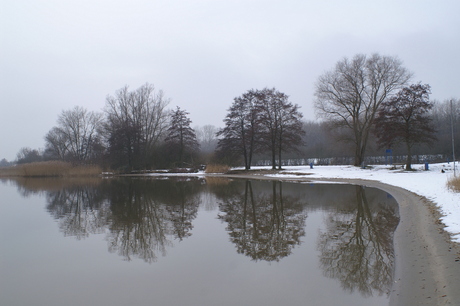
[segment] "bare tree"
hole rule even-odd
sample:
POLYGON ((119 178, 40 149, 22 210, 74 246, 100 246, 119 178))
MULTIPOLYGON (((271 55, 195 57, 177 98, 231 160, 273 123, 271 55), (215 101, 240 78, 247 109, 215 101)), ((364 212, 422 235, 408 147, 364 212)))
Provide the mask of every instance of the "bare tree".
POLYGON ((424 143, 432 144, 436 139, 435 134, 436 131, 429 113, 434 104, 429 101, 430 85, 414 84, 400 90, 397 95, 382 103, 381 107, 376 118, 376 134, 379 140, 379 145, 389 147, 401 143, 405 144, 407 152, 406 169, 410 171, 412 160, 412 148, 415 144, 424 143))
POLYGON ((218 151, 223 152, 227 155, 242 155, 244 159, 245 167, 247 170, 251 168, 253 154, 258 150, 257 146, 256 135, 258 128, 257 112, 255 106, 260 93, 255 90, 250 90, 241 96, 234 98, 234 102, 229 109, 226 118, 224 119, 225 127, 218 132, 216 136, 220 137, 218 144, 218 151))
POLYGON ((218 132, 218 136, 222 136, 218 146, 219 150, 243 155, 246 170, 251 168, 253 154, 266 149, 271 152, 272 160, 272 168, 276 170, 276 156, 278 156, 279 169, 281 169, 281 160, 282 152, 295 148, 302 143, 302 136, 304 133, 301 120, 302 115, 299 111, 299 106, 289 102, 287 95, 278 91, 274 88, 270 89, 266 88, 262 90, 250 90, 239 97, 235 98, 224 121, 227 126, 218 132))
POLYGON ((45 138, 45 155, 47 159, 58 160, 65 160, 67 152, 67 147, 68 145, 64 134, 59 127, 54 126, 46 135, 45 138))
POLYGON ((305 132, 302 128, 302 115, 299 110, 299 105, 290 103, 287 95, 278 91, 274 88, 271 89, 265 88, 258 94, 257 106, 258 120, 260 128, 259 130, 263 144, 271 152, 272 160, 272 169, 276 169, 276 156, 278 156, 278 168, 281 169, 282 157, 282 152, 290 149, 294 149, 302 143, 302 137, 305 132))
POLYGON ((374 119, 381 104, 406 84, 413 75, 403 65, 398 58, 376 54, 369 56, 359 54, 351 59, 345 58, 337 63, 334 69, 320 76, 317 81, 315 94, 316 98, 315 105, 317 115, 333 123, 337 126, 348 128, 352 133, 352 139, 355 149, 355 166, 361 165, 364 161, 369 135, 372 129, 374 119))
POLYGON ((58 125, 52 128, 45 137, 47 155, 61 159, 67 159, 72 161, 81 162, 93 159, 96 152, 96 148, 101 144, 101 140, 102 114, 88 111, 81 107, 77 106, 70 110, 64 110, 59 116, 57 121, 58 125))
POLYGON ((20 164, 36 162, 42 161, 43 157, 40 151, 35 149, 32 149, 28 147, 22 147, 17 154, 17 163, 20 164))
POLYGON ((194 128, 196 133, 197 139, 200 145, 201 151, 205 153, 209 153, 214 151, 215 150, 217 146, 218 140, 216 135, 218 131, 218 128, 213 125, 205 125, 201 127, 199 126, 198 126, 194 128))
POLYGON ((151 156, 155 146, 164 134, 167 124, 168 119, 166 110, 169 100, 165 98, 162 91, 155 92, 153 85, 147 83, 134 91, 129 91, 128 86, 126 86, 116 92, 115 96, 107 96, 105 110, 107 116, 106 129, 106 135, 109 146, 109 153, 112 159, 113 166, 118 167, 124 167, 131 170, 135 168, 142 168, 152 166, 151 156))

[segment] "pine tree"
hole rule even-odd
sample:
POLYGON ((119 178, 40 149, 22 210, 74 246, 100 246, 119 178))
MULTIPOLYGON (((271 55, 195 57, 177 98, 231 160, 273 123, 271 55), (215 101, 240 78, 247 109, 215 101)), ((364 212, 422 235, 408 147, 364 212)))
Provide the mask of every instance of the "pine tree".
POLYGON ((171 120, 169 129, 167 131, 167 136, 165 139, 165 141, 170 150, 174 163, 178 162, 179 167, 183 167, 186 162, 186 156, 191 156, 198 150, 199 146, 197 141, 195 132, 190 125, 192 121, 188 117, 189 113, 177 107, 174 111, 171 112, 171 120))

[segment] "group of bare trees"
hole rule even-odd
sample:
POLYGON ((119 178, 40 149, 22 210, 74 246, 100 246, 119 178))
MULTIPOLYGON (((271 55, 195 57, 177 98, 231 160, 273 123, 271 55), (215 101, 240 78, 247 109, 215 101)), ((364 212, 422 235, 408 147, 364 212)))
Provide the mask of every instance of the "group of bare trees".
POLYGON ((116 92, 115 96, 108 96, 106 100, 106 105, 104 110, 106 115, 105 129, 105 133, 107 140, 108 154, 111 159, 111 165, 117 168, 126 167, 131 170, 153 167, 152 160, 153 152, 155 147, 163 136, 168 122, 168 113, 166 110, 169 100, 165 98, 162 91, 155 92, 153 85, 146 84, 131 92, 127 86, 116 92))
POLYGON ((249 90, 241 96, 235 98, 224 121, 226 126, 216 134, 221 137, 218 144, 218 149, 222 157, 243 157, 245 168, 250 170, 254 154, 266 151, 270 152, 272 169, 276 169, 277 164, 276 157, 278 157, 278 168, 281 169, 282 152, 287 150, 292 149, 301 144, 301 137, 304 133, 301 120, 302 116, 299 110, 299 105, 290 103, 287 95, 278 91, 274 88, 270 89, 266 88, 262 90, 249 90))
POLYGON ((191 150, 196 150, 198 146, 195 133, 190 127, 191 120, 187 117, 188 113, 179 108, 175 111, 168 110, 169 99, 165 98, 162 91, 156 91, 153 85, 148 83, 132 91, 126 86, 115 92, 114 96, 108 94, 103 112, 90 112, 83 108, 78 106, 70 110, 64 110, 58 117, 57 124, 45 136, 46 149, 44 155, 46 159, 64 160, 76 163, 99 163, 112 168, 128 171, 154 168, 158 166, 159 161, 170 164, 176 161, 171 158, 177 158, 180 163, 184 162, 185 154, 191 150), (180 154, 171 154, 167 160, 156 157, 167 154, 167 150, 176 152, 176 148, 180 154))
POLYGON ((397 57, 359 54, 350 59, 345 58, 337 62, 336 66, 317 78, 315 94, 315 108, 317 116, 323 120, 316 122, 304 122, 298 105, 290 102, 288 96, 274 88, 252 89, 235 98, 224 120, 224 127, 219 129, 211 125, 192 128, 188 112, 179 108, 172 111, 167 108, 170 100, 148 83, 134 90, 124 87, 107 97, 103 112, 91 112, 81 107, 65 110, 58 117, 57 124, 45 136, 46 145, 44 152, 23 147, 17 158, 17 162, 27 162, 45 159, 56 159, 80 163, 97 162, 114 169, 137 170, 164 167, 180 167, 212 161, 217 163, 242 164, 249 170, 255 158, 268 160, 273 169, 282 168, 282 158, 315 158, 348 156, 352 155, 356 166, 363 165, 367 156, 385 148, 403 152, 408 156, 406 167, 410 168, 411 158, 415 151, 424 150, 425 154, 446 154, 451 148, 452 132, 460 121, 460 104, 459 100, 439 102, 429 100, 430 88, 428 84, 409 84, 412 75, 397 57), (436 143, 435 149, 428 146, 436 143))
POLYGON ((391 97, 397 91, 403 88, 410 79, 412 75, 407 69, 403 67, 401 61, 393 57, 376 55, 368 56, 360 54, 351 59, 345 58, 337 63, 334 69, 319 77, 316 87, 315 97, 316 95, 315 107, 318 115, 330 122, 336 127, 349 129, 349 140, 355 144, 355 166, 363 163, 369 138, 374 125, 374 120, 383 102, 391 97))
POLYGON ((102 131, 102 114, 88 111, 81 107, 77 106, 70 110, 64 110, 59 116, 57 121, 58 125, 54 127, 45 135, 46 147, 46 153, 50 158, 62 160, 68 160, 80 162, 97 159, 102 153, 103 148, 102 131))
POLYGON ((436 140, 436 130, 430 112, 434 105, 429 99, 430 85, 415 84, 409 85, 412 74, 402 66, 402 62, 397 58, 375 54, 368 56, 360 54, 350 59, 346 58, 336 64, 335 68, 319 77, 315 94, 316 98, 315 107, 318 115, 323 118, 331 125, 342 132, 340 139, 353 143, 355 152, 354 164, 357 166, 363 164, 371 135, 376 136, 379 147, 391 148, 403 144, 406 148, 406 168, 411 169, 413 146, 421 144, 433 144, 436 140))

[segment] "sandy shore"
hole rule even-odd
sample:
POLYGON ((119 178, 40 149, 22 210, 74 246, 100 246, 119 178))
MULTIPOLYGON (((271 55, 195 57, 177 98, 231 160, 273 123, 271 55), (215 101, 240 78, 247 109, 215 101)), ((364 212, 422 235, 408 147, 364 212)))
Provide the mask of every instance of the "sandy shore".
MULTIPOLYGON (((390 298, 390 306, 433 305, 460 305, 460 246, 450 240, 449 235, 444 231, 439 219, 440 215, 434 204, 426 199, 404 189, 374 181, 349 179, 314 179, 314 181, 331 181, 344 182, 378 188, 387 192, 395 198, 400 208, 400 222, 396 230, 394 237, 395 252, 396 256, 395 261, 396 270, 394 283, 390 298)), ((229 175, 229 177, 273 180, 273 178, 256 175, 229 175)), ((305 181, 305 178, 286 178, 285 181, 305 181)))
POLYGON ((382 189, 392 195, 398 202, 400 209, 400 222, 396 230, 394 238, 396 261, 395 281, 390 299, 390 305, 460 305, 460 250, 458 244, 451 242, 449 235, 444 231, 439 219, 440 215, 434 204, 426 199, 406 190, 401 188, 372 181, 354 180, 346 180, 348 182, 382 189))

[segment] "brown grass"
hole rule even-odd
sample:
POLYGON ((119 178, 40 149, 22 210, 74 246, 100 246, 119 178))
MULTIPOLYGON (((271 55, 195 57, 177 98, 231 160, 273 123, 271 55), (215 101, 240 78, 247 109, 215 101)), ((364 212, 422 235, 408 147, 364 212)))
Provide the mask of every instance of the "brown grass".
POLYGON ((460 192, 460 177, 451 177, 447 183, 448 188, 451 190, 455 192, 460 192))
POLYGON ((227 173, 230 169, 231 168, 227 165, 213 164, 209 164, 211 165, 207 165, 206 168, 205 173, 227 173))
POLYGON ((47 161, 45 162, 40 162, 17 165, 16 166, 0 169, 0 176, 21 177, 66 177, 89 176, 96 176, 101 174, 102 170, 99 166, 87 165, 73 166, 69 163, 58 161, 47 161))
POLYGON ((211 177, 207 176, 206 178, 205 176, 206 183, 211 186, 218 186, 227 185, 232 181, 228 178, 222 177, 211 177))

